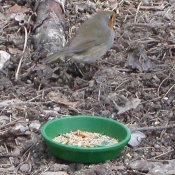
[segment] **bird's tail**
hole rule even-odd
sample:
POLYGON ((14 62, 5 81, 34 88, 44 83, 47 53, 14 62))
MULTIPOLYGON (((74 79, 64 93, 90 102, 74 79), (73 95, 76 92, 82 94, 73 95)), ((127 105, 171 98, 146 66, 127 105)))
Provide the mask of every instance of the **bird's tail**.
POLYGON ((53 54, 45 59, 43 62, 43 63, 48 64, 53 62, 59 59, 60 60, 63 62, 65 62, 64 58, 63 60, 64 53, 62 52, 58 52, 54 54, 53 54))

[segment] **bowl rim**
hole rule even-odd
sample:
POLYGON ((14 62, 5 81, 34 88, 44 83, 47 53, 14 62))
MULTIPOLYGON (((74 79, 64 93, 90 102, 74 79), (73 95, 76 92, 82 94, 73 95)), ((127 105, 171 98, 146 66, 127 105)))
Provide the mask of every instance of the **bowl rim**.
POLYGON ((56 118, 47 122, 47 123, 42 126, 41 131, 41 135, 43 136, 44 140, 47 140, 51 144, 66 150, 66 149, 69 150, 71 149, 73 151, 82 151, 86 152, 93 151, 99 152, 103 150, 103 151, 107 151, 121 148, 125 146, 129 141, 131 137, 131 133, 128 127, 122 123, 118 121, 111 119, 99 116, 80 115, 79 115, 75 116, 63 116, 60 118, 56 118), (64 144, 54 141, 49 137, 47 135, 45 131, 46 126, 58 120, 71 119, 77 117, 78 118, 84 117, 88 118, 93 119, 97 118, 100 119, 112 122, 120 125, 125 129, 126 133, 127 133, 125 138, 121 141, 119 143, 108 146, 94 147, 93 148, 81 147, 69 145, 64 144))

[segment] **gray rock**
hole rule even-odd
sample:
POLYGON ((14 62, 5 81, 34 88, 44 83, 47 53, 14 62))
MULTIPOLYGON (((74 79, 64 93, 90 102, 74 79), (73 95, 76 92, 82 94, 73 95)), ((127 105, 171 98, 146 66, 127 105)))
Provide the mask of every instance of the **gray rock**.
POLYGON ((30 168, 29 164, 25 163, 21 165, 19 169, 20 169, 21 172, 26 173, 24 172, 29 172, 30 168))

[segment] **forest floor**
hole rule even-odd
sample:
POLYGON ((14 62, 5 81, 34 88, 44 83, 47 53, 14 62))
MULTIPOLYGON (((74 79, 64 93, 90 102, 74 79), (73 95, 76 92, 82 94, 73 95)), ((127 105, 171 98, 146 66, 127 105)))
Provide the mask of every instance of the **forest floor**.
MULTIPOLYGON (((126 175, 146 174, 153 175, 155 174, 170 175, 175 174, 175 127, 171 127, 175 122, 175 4, 174 0, 146 0, 142 1, 136 0, 123 0, 120 2, 120 13, 116 20, 114 28, 115 32, 115 40, 111 49, 99 60, 92 65, 87 64, 76 66, 83 72, 82 74, 71 64, 63 65, 58 62, 54 63, 50 66, 42 64, 41 59, 35 55, 39 52, 40 56, 42 51, 36 51, 34 45, 32 29, 35 23, 33 19, 34 10, 35 1, 27 1, 23 0, 13 1, 0 1, 1 5, 0 10, 0 25, 2 26, 0 30, 0 91, 0 174, 5 175, 15 174, 46 175, 126 175), (41 135, 40 130, 43 125, 50 120, 68 115, 87 115, 100 116, 119 121, 123 123, 130 128, 148 128, 141 131, 146 137, 136 147, 126 146, 120 158, 96 164, 86 164, 73 162, 69 162, 56 158, 50 154, 41 135), (3 60, 10 58, 4 65, 3 60), (26 16, 32 18, 26 22, 26 16), (18 14, 16 17, 11 14, 18 14), (28 34, 28 39, 26 39, 26 34, 28 34), (150 129, 150 127, 155 127, 155 129, 150 129)), ((67 39, 73 36, 76 28, 90 16, 97 11, 104 9, 112 9, 114 1, 105 1, 101 0, 97 1, 68 1, 65 7, 65 35, 67 39)))

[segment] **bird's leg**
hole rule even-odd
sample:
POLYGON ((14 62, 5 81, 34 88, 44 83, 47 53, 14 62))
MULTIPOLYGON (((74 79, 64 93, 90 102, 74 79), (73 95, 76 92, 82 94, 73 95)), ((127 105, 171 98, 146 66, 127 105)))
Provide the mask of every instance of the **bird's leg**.
POLYGON ((77 65, 74 61, 73 63, 69 64, 68 68, 67 69, 67 73, 71 74, 73 77, 77 77, 77 76, 81 77, 85 76, 84 75, 82 71, 77 65))

